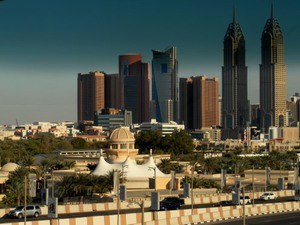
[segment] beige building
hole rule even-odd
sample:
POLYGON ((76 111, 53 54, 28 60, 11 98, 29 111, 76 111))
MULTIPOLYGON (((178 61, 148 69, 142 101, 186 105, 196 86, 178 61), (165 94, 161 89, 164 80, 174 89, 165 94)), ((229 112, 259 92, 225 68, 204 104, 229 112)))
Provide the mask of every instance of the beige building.
POLYGON ((108 143, 109 147, 106 151, 107 157, 107 161, 101 153, 98 164, 96 168, 91 174, 98 175, 105 175, 113 170, 121 171, 121 175, 125 177, 124 181, 127 188, 148 188, 165 189, 169 186, 171 178, 170 174, 165 174, 160 171, 157 167, 151 153, 147 161, 140 165, 136 163, 136 157, 138 154, 138 149, 135 148, 135 139, 133 135, 127 127, 121 127, 114 130, 110 136, 108 143))
POLYGON ((277 19, 274 16, 274 10, 272 7, 271 16, 267 21, 263 30, 261 40, 261 52, 260 77, 260 110, 261 114, 260 121, 261 122, 260 126, 263 133, 267 132, 270 126, 280 127, 285 126, 287 122, 286 115, 286 67, 284 61, 284 43, 283 34, 277 19))

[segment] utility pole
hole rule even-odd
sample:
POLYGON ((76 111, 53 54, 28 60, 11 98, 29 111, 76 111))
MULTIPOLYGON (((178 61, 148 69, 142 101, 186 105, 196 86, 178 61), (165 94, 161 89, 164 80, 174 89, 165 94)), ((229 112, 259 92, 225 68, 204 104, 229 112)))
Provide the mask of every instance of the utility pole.
POLYGON ((27 215, 25 214, 27 214, 26 210, 27 206, 27 175, 25 175, 24 180, 24 225, 26 225, 27 215))
POLYGON ((254 198, 255 193, 254 180, 254 165, 252 165, 252 204, 254 207, 254 202, 255 196, 254 198))

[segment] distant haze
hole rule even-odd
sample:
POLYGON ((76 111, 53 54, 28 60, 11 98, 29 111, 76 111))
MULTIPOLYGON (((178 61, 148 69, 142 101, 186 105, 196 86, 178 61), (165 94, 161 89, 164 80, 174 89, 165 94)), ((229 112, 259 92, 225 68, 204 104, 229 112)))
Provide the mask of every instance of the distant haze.
MULTIPOLYGON (((153 0, 113 0, 109 1, 99 0, 7 0, 0 3, 0 78, 0 124, 15 124, 17 119, 20 123, 30 123, 34 121, 76 121, 77 110, 76 106, 77 92, 77 72, 104 71, 108 73, 118 73, 118 55, 129 53, 140 53, 143 57, 143 61, 151 63, 151 49, 163 50, 170 46, 176 46, 179 65, 179 77, 186 77, 197 75, 215 76, 219 77, 221 91, 221 69, 223 62, 223 39, 228 26, 232 19, 233 6, 236 10, 236 18, 242 29, 246 40, 246 57, 248 69, 248 93, 251 103, 259 103, 259 84, 260 40, 264 25, 270 16, 272 0, 193 0, 189 1, 153 0)), ((287 99, 296 92, 300 92, 299 88, 300 54, 300 16, 299 12, 300 0, 275 0, 275 16, 278 20, 284 33, 285 53, 285 61, 287 69, 287 99)))

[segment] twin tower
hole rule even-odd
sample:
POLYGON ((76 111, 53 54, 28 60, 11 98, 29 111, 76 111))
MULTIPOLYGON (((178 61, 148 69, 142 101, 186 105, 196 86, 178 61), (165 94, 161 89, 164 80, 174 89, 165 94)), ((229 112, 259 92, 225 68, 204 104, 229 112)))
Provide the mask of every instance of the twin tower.
MULTIPOLYGON (((286 67, 284 63, 284 47, 283 34, 277 20, 274 16, 274 7, 272 3, 271 10, 271 16, 267 21, 263 30, 261 38, 261 57, 259 86, 260 94, 259 124, 262 132, 267 133, 270 126, 285 126, 286 122, 286 67)), ((248 126, 249 116, 249 104, 247 92, 248 88, 247 83, 247 69, 245 57, 245 39, 241 27, 236 21, 235 10, 233 13, 233 19, 228 28, 224 38, 224 51, 222 71, 222 125, 225 137, 232 137, 248 126)))

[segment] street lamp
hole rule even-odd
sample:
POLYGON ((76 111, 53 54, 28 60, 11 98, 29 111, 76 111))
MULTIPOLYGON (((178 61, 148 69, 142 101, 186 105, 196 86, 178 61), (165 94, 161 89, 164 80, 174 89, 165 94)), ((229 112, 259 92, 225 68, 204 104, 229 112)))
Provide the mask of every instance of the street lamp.
POLYGON ((154 186, 155 192, 157 190, 156 187, 156 167, 148 167, 150 171, 152 169, 154 172, 154 186))
POLYGON ((198 163, 199 162, 195 162, 192 166, 191 182, 191 212, 193 216, 194 197, 193 190, 194 180, 193 182, 194 176, 195 167, 198 163))
POLYGON ((128 165, 122 165, 122 183, 123 185, 125 180, 124 179, 124 174, 127 172, 124 172, 124 168, 128 168, 128 165))
MULTIPOLYGON (((246 188, 242 187, 242 196, 243 200, 242 209, 243 225, 246 225, 246 221, 245 208, 245 189, 246 188)), ((233 194, 239 195, 239 191, 235 192, 236 191, 232 191, 233 194)), ((238 197, 238 204, 240 204, 240 196, 236 196, 238 197)))
POLYGON ((27 214, 26 210, 27 206, 27 175, 25 175, 24 180, 24 225, 26 225, 27 215, 25 214, 27 214))
POLYGON ((243 186, 242 190, 243 200, 243 225, 246 225, 245 218, 245 189, 243 186))
POLYGON ((254 207, 254 198, 255 200, 254 195, 255 191, 254 184, 254 165, 252 165, 252 204, 254 207))

